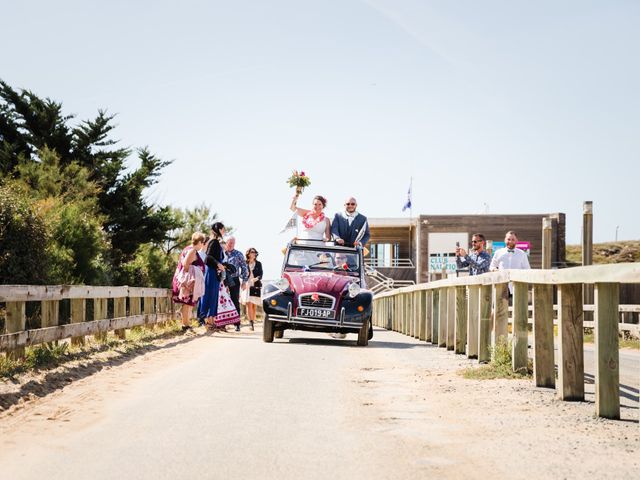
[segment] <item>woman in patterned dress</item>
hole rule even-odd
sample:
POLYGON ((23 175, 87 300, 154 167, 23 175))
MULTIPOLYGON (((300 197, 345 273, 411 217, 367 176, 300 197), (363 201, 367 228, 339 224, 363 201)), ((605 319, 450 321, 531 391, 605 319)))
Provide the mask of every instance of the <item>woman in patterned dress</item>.
POLYGON ((218 275, 224 272, 225 268, 222 263, 223 253, 220 243, 225 231, 224 225, 220 222, 215 222, 211 228, 211 237, 207 247, 205 263, 206 264, 205 277, 205 292, 199 303, 198 312, 198 317, 206 319, 205 323, 210 326, 214 326, 214 320, 218 312, 219 292, 221 283, 218 275))
POLYGON ((205 264, 197 252, 202 246, 206 236, 198 231, 191 236, 191 245, 184 248, 179 257, 179 260, 173 277, 172 286, 172 302, 181 304, 181 312, 182 330, 186 331, 192 328, 190 324, 191 318, 191 311, 196 304, 199 297, 194 297, 194 290, 196 279, 187 275, 183 275, 183 271, 187 274, 192 266, 200 270, 204 274, 205 268, 205 264))

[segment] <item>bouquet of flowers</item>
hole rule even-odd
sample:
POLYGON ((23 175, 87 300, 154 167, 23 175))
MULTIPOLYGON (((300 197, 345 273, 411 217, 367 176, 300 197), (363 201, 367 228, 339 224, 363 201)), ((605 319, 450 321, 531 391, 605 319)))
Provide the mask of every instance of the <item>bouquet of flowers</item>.
POLYGON ((303 189, 310 185, 310 177, 306 176, 304 171, 300 171, 294 170, 290 176, 287 181, 290 187, 296 187, 296 193, 298 194, 302 193, 303 189))

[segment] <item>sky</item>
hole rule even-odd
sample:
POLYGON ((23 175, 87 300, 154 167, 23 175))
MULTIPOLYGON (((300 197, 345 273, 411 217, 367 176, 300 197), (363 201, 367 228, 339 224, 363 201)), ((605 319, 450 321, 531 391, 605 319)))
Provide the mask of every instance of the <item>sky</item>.
POLYGON ((236 231, 237 249, 258 248, 268 278, 278 277, 283 247, 292 234, 278 234, 291 214, 288 209, 293 193, 285 183, 293 169, 305 170, 312 182, 298 204, 310 207, 313 196, 320 193, 329 199, 326 212, 332 216, 351 194, 357 198, 360 211, 370 217, 408 217, 402 211, 411 177, 413 184, 413 214, 567 213, 567 243, 580 243, 583 201, 594 201, 594 242, 640 238, 638 178, 640 169, 640 2, 619 0, 507 1, 347 0, 194 1, 2 1, 0 79, 63 103, 64 112, 88 120, 101 108, 118 115, 115 136, 122 146, 143 147, 172 162, 148 194, 150 201, 187 208, 205 203, 236 231))

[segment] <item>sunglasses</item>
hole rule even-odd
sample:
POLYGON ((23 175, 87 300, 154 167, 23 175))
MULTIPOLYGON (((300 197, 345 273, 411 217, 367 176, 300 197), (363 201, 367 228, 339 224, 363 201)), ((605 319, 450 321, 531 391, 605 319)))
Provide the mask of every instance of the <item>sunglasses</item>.
POLYGON ((484 241, 480 240, 472 240, 471 243, 481 243, 484 241))
POLYGON ((356 205, 356 203, 345 203, 345 205, 349 206, 350 205, 356 205))

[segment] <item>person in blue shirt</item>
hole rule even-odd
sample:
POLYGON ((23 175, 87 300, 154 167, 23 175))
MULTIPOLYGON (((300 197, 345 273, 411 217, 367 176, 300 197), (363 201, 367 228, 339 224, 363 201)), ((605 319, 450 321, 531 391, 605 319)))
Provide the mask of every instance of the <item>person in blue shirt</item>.
POLYGON ((488 272, 491 264, 491 256, 484 250, 485 240, 484 234, 476 233, 472 235, 471 248, 471 252, 467 253, 465 249, 461 247, 456 247, 456 262, 458 270, 468 267, 469 269, 469 275, 477 275, 488 272))

